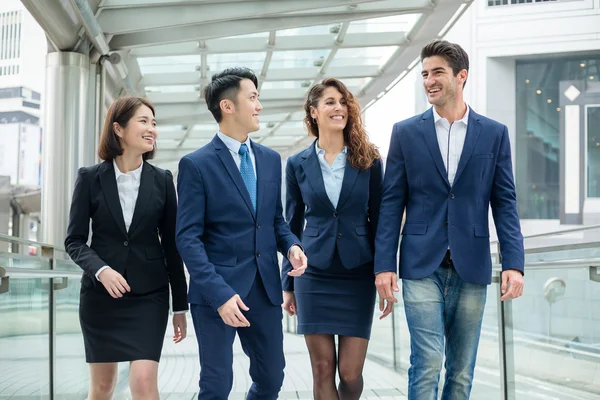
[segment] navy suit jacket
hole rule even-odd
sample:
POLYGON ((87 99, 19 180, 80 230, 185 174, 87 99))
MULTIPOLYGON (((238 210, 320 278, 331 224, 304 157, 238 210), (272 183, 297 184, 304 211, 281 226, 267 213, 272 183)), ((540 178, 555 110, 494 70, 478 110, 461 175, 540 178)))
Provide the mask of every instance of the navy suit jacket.
POLYGON ((250 143, 255 156, 257 183, 257 206, 255 215, 248 191, 245 186, 238 168, 228 148, 216 135, 210 143, 196 151, 183 157, 179 164, 178 181, 179 206, 177 216, 177 246, 190 275, 189 301, 193 304, 207 304, 215 310, 236 294, 243 298, 248 294, 254 282, 255 274, 259 271, 269 298, 274 306, 282 303, 281 281, 277 255, 278 250, 286 257, 290 247, 300 242, 291 232, 282 215, 281 192, 281 159, 278 153, 254 142, 250 143))
POLYGON ((393 128, 386 168, 380 215, 380 220, 376 240, 375 272, 396 271, 396 256, 402 219, 406 209, 406 217, 400 246, 399 277, 406 279, 422 279, 433 273, 440 265, 449 246, 455 268, 464 281, 476 284, 489 284, 491 280, 491 259, 489 237, 488 211, 491 207, 501 248, 503 270, 514 269, 524 272, 524 250, 519 218, 517 212, 515 188, 513 178, 509 138, 506 126, 470 110, 466 138, 452 188, 449 183, 437 139, 432 108, 425 113, 395 124, 393 128))
MULTIPOLYGON (((383 172, 381 160, 377 158, 370 169, 360 171, 347 162, 338 203, 335 209, 326 194, 320 163, 313 143, 306 149, 289 158, 286 167, 286 217, 294 234, 301 238, 310 267, 325 269, 331 265, 336 247, 343 266, 349 270, 373 261, 374 239, 377 229, 383 172)), ((282 272, 283 290, 293 290, 293 279, 286 274, 292 269, 289 262, 284 261, 282 272)))

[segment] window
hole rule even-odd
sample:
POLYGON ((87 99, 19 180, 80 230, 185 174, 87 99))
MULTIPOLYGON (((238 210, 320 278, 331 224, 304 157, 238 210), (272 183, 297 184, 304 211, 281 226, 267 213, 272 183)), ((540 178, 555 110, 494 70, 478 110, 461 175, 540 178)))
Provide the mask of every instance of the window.
POLYGON ((587 197, 600 198, 600 105, 587 107, 586 120, 587 130, 586 134, 587 140, 587 154, 586 158, 587 180, 587 197))
POLYGON ((525 4, 534 3, 551 2, 562 1, 560 0, 488 0, 488 6, 497 6, 512 5, 525 4))
MULTIPOLYGON (((600 52, 589 55, 517 61, 516 66, 516 107, 515 178, 517 189, 517 203, 520 217, 524 219, 558 219, 560 212, 560 177, 561 163, 560 122, 561 110, 559 106, 559 82, 570 80, 596 82, 600 79, 600 52)), ((588 197, 596 192, 600 198, 600 173, 593 172, 588 181, 588 197)), ((600 165, 600 147, 592 148, 586 144, 591 165, 600 165)), ((598 114, 589 117, 590 125, 587 132, 599 132, 598 114)), ((599 135, 591 135, 590 139, 600 140, 599 135)))

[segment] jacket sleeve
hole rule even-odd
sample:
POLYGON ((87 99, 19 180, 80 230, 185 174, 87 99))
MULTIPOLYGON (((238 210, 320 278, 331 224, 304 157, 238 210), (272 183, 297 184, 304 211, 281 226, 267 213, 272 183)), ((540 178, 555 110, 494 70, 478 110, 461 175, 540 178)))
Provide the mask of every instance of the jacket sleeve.
POLYGON ((507 128, 505 126, 502 135, 499 153, 497 158, 492 187, 490 203, 498 237, 500 244, 500 250, 502 258, 502 270, 513 269, 518 270, 524 273, 524 246, 517 209, 516 194, 513 176, 510 145, 507 128))
POLYGON ((209 260, 202 240, 204 235, 205 223, 206 197, 201 171, 193 160, 186 156, 179 163, 177 187, 179 198, 179 204, 177 209, 176 240, 177 247, 189 273, 191 281, 201 290, 203 295, 215 312, 236 293, 216 271, 215 267, 209 260))
MULTIPOLYGON (((302 241, 302 235, 304 223, 305 207, 300 189, 295 176, 294 166, 292 162, 289 158, 286 164, 286 177, 285 181, 286 187, 286 219, 289 224, 291 232, 302 241)), ((293 269, 288 259, 284 259, 282 269, 282 287, 284 291, 294 291, 294 278, 287 274, 293 269)))
POLYGON ((66 238, 64 243, 66 251, 72 260, 79 266, 91 277, 93 282, 97 281, 95 276, 99 269, 108 264, 100 258, 96 252, 87 245, 89 237, 89 230, 91 214, 90 207, 90 177, 87 168, 79 168, 77 177, 73 193, 66 238))
POLYGON ((383 187, 375 245, 375 253, 374 270, 376 274, 382 272, 397 272, 397 254, 402 220, 408 196, 408 184, 404 156, 401 143, 401 128, 399 123, 393 127, 383 183, 383 187))
POLYGON ((176 231, 177 201, 174 183, 172 173, 166 169, 166 198, 163 213, 159 227, 159 232, 161 239, 161 245, 165 255, 172 295, 173 311, 181 311, 188 310, 187 291, 187 284, 182 261, 176 246, 175 237, 176 231))

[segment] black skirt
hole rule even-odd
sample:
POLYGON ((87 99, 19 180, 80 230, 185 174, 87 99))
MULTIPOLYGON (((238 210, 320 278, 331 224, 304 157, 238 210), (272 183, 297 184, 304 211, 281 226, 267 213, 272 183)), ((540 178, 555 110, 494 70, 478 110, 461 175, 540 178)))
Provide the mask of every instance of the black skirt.
POLYGON ((141 360, 151 360, 159 362, 168 321, 169 303, 169 288, 166 286, 156 291, 143 294, 127 293, 120 298, 114 299, 101 287, 94 288, 82 287, 80 294, 80 302, 79 313, 84 342, 87 363, 96 363, 119 362, 141 360))

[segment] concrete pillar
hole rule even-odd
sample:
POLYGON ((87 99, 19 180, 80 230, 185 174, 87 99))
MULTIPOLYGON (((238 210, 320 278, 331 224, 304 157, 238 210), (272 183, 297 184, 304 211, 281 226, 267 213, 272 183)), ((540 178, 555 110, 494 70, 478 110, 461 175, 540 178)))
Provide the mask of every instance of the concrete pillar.
POLYGON ((64 241, 72 192, 78 168, 93 163, 84 154, 92 154, 84 148, 93 145, 93 132, 89 132, 88 113, 89 68, 90 64, 89 57, 85 54, 66 52, 56 52, 47 54, 46 68, 45 118, 43 135, 42 162, 41 241, 50 244, 62 246, 64 241))

